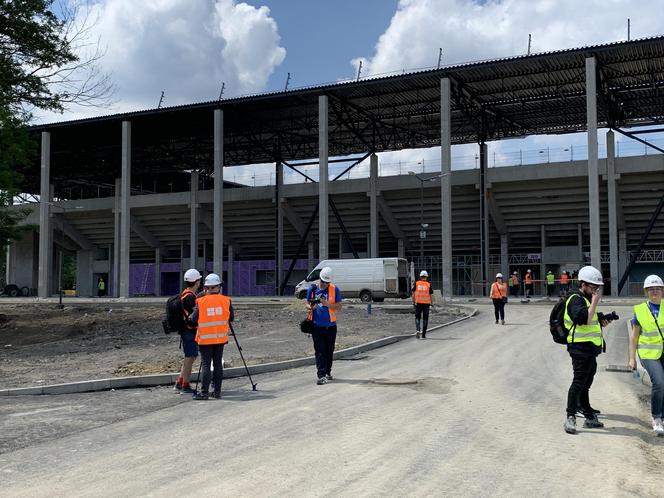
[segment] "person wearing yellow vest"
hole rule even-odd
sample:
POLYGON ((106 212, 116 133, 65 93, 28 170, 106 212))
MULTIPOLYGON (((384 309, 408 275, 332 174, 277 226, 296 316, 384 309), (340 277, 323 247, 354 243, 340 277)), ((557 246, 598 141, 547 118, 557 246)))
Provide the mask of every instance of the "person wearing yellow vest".
POLYGON ((649 275, 644 282, 644 290, 648 298, 646 302, 634 306, 634 316, 632 320, 632 332, 630 336, 630 356, 629 365, 632 370, 636 369, 636 352, 638 352, 641 363, 648 373, 652 383, 651 396, 651 409, 653 430, 657 436, 664 436, 664 426, 662 420, 664 413, 664 357, 663 353, 664 343, 664 315, 661 311, 661 302, 664 289, 664 283, 658 275, 649 275))
POLYGON ((495 282, 491 284, 490 293, 490 297, 492 300, 494 307, 495 323, 498 324, 500 318, 502 325, 505 325, 505 315, 504 310, 507 299, 507 284, 503 282, 503 277, 502 273, 497 273, 495 282))
POLYGON ((428 321, 430 308, 432 301, 433 290, 430 282, 427 281, 428 276, 428 272, 424 270, 420 272, 420 278, 413 284, 412 293, 412 300, 415 307, 416 338, 421 339, 425 339, 428 326, 428 321))
POLYGON ((230 328, 229 323, 234 320, 234 313, 230 297, 221 294, 221 279, 217 274, 211 273, 205 277, 205 295, 196 299, 196 307, 189 320, 197 324, 196 341, 199 347, 201 355, 201 367, 202 371, 201 390, 194 396, 194 400, 207 400, 209 396, 210 381, 212 376, 210 366, 213 365, 214 369, 213 379, 214 389, 211 397, 219 399, 221 395, 221 388, 223 377, 223 369, 222 358, 224 346, 228 341, 228 336, 230 328))
POLYGON ((555 277, 553 273, 549 270, 546 275, 547 297, 552 297, 554 291, 555 285, 555 277))
POLYGON ((337 332, 337 313, 342 307, 342 296, 339 288, 332 284, 332 268, 324 267, 320 272, 318 286, 312 285, 307 294, 307 309, 311 311, 314 328, 312 335, 315 354, 317 374, 317 385, 323 385, 334 379, 331 373, 337 332))
POLYGON ((563 271, 560 277, 560 296, 563 296, 567 294, 569 290, 570 279, 569 275, 567 271, 563 271))
POLYGON ((533 292, 533 280, 532 273, 530 269, 528 269, 524 279, 525 281, 525 288, 526 298, 530 298, 532 296, 533 292))
POLYGON ((514 271, 511 277, 510 276, 511 280, 510 286, 512 295, 515 297, 519 296, 518 295, 519 289, 519 279, 518 272, 514 271))
POLYGON ((99 277, 98 280, 98 297, 100 297, 105 296, 106 292, 105 291, 105 282, 103 278, 104 277, 99 277))
POLYGON ((565 302, 564 323, 566 328, 570 331, 567 340, 567 350, 572 360, 573 372, 573 379, 569 389, 567 398, 566 419, 563 430, 570 434, 576 434, 576 414, 579 403, 585 419, 584 428, 601 428, 605 425, 597 419, 598 411, 591 407, 589 399, 589 390, 592 384, 597 368, 597 356, 602 353, 604 341, 602 334, 602 326, 606 326, 608 322, 604 321, 600 323, 597 312, 597 308, 601 299, 601 292, 603 285, 603 277, 599 270, 591 266, 585 266, 578 271, 579 289, 568 297, 565 302))
POLYGON ((178 331, 180 338, 180 344, 183 350, 184 357, 181 368, 180 374, 175 383, 174 390, 181 393, 192 393, 194 392, 190 385, 190 380, 193 364, 198 355, 198 346, 195 340, 196 332, 196 326, 189 319, 195 308, 196 302, 196 293, 199 289, 202 276, 197 269, 188 269, 184 275, 184 287, 180 294, 180 298, 184 315, 185 329, 178 331))

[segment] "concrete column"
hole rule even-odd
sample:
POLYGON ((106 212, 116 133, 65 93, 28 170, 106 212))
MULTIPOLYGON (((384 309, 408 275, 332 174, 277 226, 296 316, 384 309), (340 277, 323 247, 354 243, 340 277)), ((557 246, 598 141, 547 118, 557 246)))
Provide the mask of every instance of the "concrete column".
POLYGON ((161 296, 161 252, 160 248, 155 248, 155 267, 154 280, 155 296, 161 296))
MULTIPOLYGON (((629 258, 627 251, 627 234, 625 229, 619 231, 619 274, 617 280, 620 279, 627 268, 629 258)), ((625 296, 629 295, 628 285, 624 285, 620 295, 625 296)))
MULTIPOLYGON (((12 283, 16 283, 16 243, 12 242, 7 246, 6 263, 6 284, 12 283)), ((28 286, 33 288, 33 285, 28 286)))
POLYGON ((199 175, 198 171, 192 171, 190 179, 190 262, 191 268, 199 268, 198 251, 198 242, 199 238, 198 234, 199 216, 198 191, 199 181, 199 175))
POLYGON ((452 198, 451 185, 451 105, 450 80, 446 78, 441 78, 441 174, 446 176, 441 176, 441 224, 442 246, 442 288, 441 292, 444 299, 451 299, 453 291, 452 271, 452 227, 451 202, 452 198))
POLYGON ((377 202, 378 188, 378 159, 376 154, 372 154, 370 157, 369 195, 370 201, 370 215, 369 246, 368 254, 370 258, 377 258, 379 249, 379 226, 377 202))
POLYGON ((130 199, 131 177, 131 122, 127 121, 122 121, 122 129, 121 188, 121 230, 120 253, 119 297, 124 298, 129 297, 130 259, 130 199))
POLYGON ((508 238, 507 234, 501 234, 501 240, 500 238, 501 246, 501 272, 504 278, 505 283, 509 277, 509 265, 508 242, 508 238))
POLYGON ((587 132, 588 154, 588 187, 589 209, 589 220, 591 265, 601 270, 600 214, 599 191, 597 122, 596 59, 590 56, 586 61, 586 88, 587 110, 587 132))
POLYGON ((618 264, 619 259, 618 250, 618 229, 617 202, 615 164, 615 149, 614 132, 609 130, 606 137, 607 145, 607 190, 609 238, 610 270, 611 278, 611 296, 618 296, 619 271, 618 264))
POLYGON ((343 244, 344 240, 343 238, 343 234, 339 234, 338 239, 338 249, 339 259, 342 259, 343 257, 343 244))
POLYGON ((117 178, 115 180, 114 217, 114 238, 112 258, 112 274, 111 278, 112 282, 112 294, 108 292, 115 297, 119 296, 120 261, 121 221, 121 179, 117 178))
POLYGON ((50 221, 50 204, 51 200, 50 189, 50 132, 42 132, 41 137, 40 196, 39 220, 40 225, 39 234, 39 251, 38 274, 38 295, 41 299, 50 296, 50 290, 49 286, 50 278, 50 269, 53 251, 50 234, 51 230, 50 221))
POLYGON ((80 250, 77 253, 76 286, 77 294, 84 297, 93 296, 97 296, 97 286, 94 277, 94 250, 80 250))
POLYGON ((276 237, 276 276, 275 280, 276 286, 276 295, 281 295, 280 288, 284 275, 283 265, 284 257, 283 248, 284 226, 284 216, 282 199, 281 199, 283 187, 283 164, 277 161, 276 168, 275 199, 277 207, 276 212, 276 228, 277 232, 276 237))
POLYGON ((582 224, 577 224, 577 236, 579 252, 579 263, 580 265, 584 265, 585 259, 583 248, 584 247, 583 240, 583 229, 582 224))
POLYGON ((231 244, 228 247, 227 274, 227 279, 226 288, 229 295, 232 295, 234 291, 234 248, 231 244))
POLYGON ((315 259, 314 245, 313 241, 309 241, 308 244, 308 266, 307 271, 309 272, 310 271, 316 266, 315 259))
POLYGON ((400 258, 405 258, 405 244, 403 239, 399 239, 397 240, 398 244, 398 255, 396 255, 400 258))
MULTIPOLYGON (((540 228, 541 247, 540 262, 540 280, 545 280, 546 274, 546 267, 545 262, 543 258, 545 252, 546 244, 546 230, 544 225, 541 225, 540 228)), ((546 290, 545 283, 542 283, 541 286, 545 294, 546 290)))
MULTIPOLYGON (((179 258, 180 262, 179 279, 179 285, 181 286, 183 283, 184 272, 186 271, 184 267, 184 256, 183 258, 184 250, 184 241, 180 241, 180 254, 179 258)), ((221 273, 218 274, 221 275, 221 273)))
POLYGON ((479 150, 480 167, 479 176, 480 198, 480 224, 481 256, 480 261, 482 272, 483 288, 483 295, 486 295, 488 282, 490 282, 489 267, 489 225, 488 220, 489 216, 488 209, 488 181, 487 177, 488 169, 488 149, 486 143, 479 143, 479 150))
POLYGON ((328 246, 328 173, 328 97, 323 95, 319 97, 319 182, 318 186, 319 192, 319 259, 322 260, 328 259, 329 255, 328 246))
POLYGON ((213 231, 213 272, 221 276, 223 272, 223 182, 224 132, 223 111, 217 108, 214 112, 214 185, 213 202, 214 206, 213 231))

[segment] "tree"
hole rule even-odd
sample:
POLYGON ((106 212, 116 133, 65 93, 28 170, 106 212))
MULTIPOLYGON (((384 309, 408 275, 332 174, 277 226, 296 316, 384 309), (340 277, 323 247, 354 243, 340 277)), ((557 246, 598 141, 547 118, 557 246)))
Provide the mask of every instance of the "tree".
POLYGON ((29 137, 27 129, 34 109, 62 111, 70 104, 101 106, 110 104, 115 89, 108 76, 99 70, 98 62, 103 55, 98 39, 90 41, 94 21, 90 17, 90 9, 73 7, 66 1, 55 4, 53 0, 0 0, 0 246, 21 236, 22 229, 19 225, 26 212, 6 209, 20 189, 20 177, 15 171, 33 164, 39 145, 29 137))

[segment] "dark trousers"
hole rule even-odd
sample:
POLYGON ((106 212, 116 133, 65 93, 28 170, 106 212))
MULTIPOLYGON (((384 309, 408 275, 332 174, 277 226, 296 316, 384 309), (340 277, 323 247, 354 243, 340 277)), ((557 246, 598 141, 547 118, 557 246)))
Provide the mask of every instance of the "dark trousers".
POLYGON ((505 319, 504 310, 505 306, 505 302, 501 299, 492 299, 494 310, 495 319, 496 321, 505 319))
POLYGON ((333 360, 333 355, 335 346, 337 331, 336 324, 328 328, 324 327, 315 326, 312 336, 315 353, 317 372, 317 377, 321 378, 327 375, 331 375, 331 371, 333 360))
POLYGON ((519 290, 518 284, 516 285, 511 286, 511 294, 516 297, 517 295, 518 297, 518 288, 519 290))
POLYGON ((223 375, 222 359, 224 344, 215 344, 213 345, 205 345, 199 346, 199 349, 201 357, 201 367, 202 373, 201 388, 201 392, 206 394, 208 393, 212 374, 210 367, 212 363, 214 367, 213 377, 214 385, 214 392, 218 394, 221 390, 223 375))
POLYGON ((421 331, 424 337, 427 331, 430 306, 429 304, 425 304, 417 303, 415 307, 416 331, 421 331))
POLYGON ((526 297, 531 297, 533 294, 533 284, 531 283, 532 284, 527 284, 525 285, 526 291, 526 297))
POLYGON ((596 356, 574 354, 570 353, 573 369, 573 379, 568 392, 567 406, 566 411, 568 416, 574 416, 577 410, 579 404, 586 418, 594 418, 595 416, 591 408, 589 398, 589 390, 592 384, 597 368, 596 356))
POLYGON ((554 288, 555 284, 547 284, 547 295, 548 297, 552 297, 554 290, 554 288))

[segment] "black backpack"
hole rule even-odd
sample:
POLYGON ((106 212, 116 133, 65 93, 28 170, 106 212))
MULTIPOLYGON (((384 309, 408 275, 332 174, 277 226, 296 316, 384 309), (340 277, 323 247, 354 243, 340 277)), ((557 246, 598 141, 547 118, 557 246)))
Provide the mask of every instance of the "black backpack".
POLYGON ((180 333, 186 330, 186 322, 181 295, 177 294, 169 298, 166 303, 166 319, 161 322, 165 333, 168 334, 174 332, 180 333))
POLYGON ((570 333, 573 334, 576 324, 573 326, 572 330, 566 329, 564 322, 564 317, 566 304, 569 297, 574 294, 562 296, 552 309, 549 322, 551 335, 554 342, 558 344, 567 344, 567 339, 570 333))

